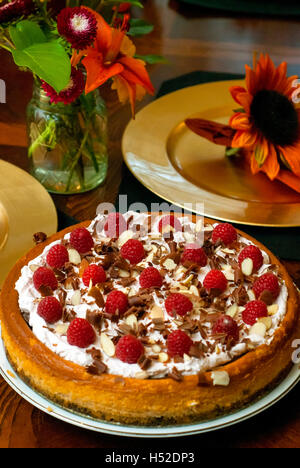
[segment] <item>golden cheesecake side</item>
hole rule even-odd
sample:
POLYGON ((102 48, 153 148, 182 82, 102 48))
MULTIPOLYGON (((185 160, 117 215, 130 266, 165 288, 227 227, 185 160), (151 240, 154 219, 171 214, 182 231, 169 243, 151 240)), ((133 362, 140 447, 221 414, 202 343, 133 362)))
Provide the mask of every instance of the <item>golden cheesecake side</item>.
POLYGON ((279 274, 284 280, 288 289, 288 301, 286 314, 281 324, 274 334, 270 345, 262 345, 216 370, 228 372, 231 381, 228 386, 213 385, 212 371, 201 374, 201 378, 197 375, 185 376, 180 383, 170 378, 142 380, 105 374, 99 376, 88 373, 85 368, 64 359, 53 352, 36 338, 23 318, 18 303, 18 294, 14 287, 23 266, 41 254, 47 245, 62 238, 76 227, 87 227, 91 222, 85 222, 56 234, 43 243, 36 246, 16 264, 7 277, 0 295, 0 313, 2 336, 9 359, 18 374, 29 383, 32 387, 52 400, 66 407, 103 420, 142 425, 181 424, 212 418, 244 406, 276 385, 291 367, 292 345, 293 340, 300 337, 299 302, 298 293, 288 273, 272 253, 259 242, 242 232, 237 232, 254 243, 269 255, 272 263, 279 266, 279 274))

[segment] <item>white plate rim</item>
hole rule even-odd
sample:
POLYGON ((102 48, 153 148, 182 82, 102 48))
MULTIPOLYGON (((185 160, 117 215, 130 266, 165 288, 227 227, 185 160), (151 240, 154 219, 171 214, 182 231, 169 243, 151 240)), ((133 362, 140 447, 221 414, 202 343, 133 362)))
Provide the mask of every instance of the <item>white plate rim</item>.
POLYGON ((237 424, 257 415, 274 405, 290 392, 297 384, 300 380, 300 370, 299 365, 294 365, 285 379, 273 390, 246 408, 216 419, 188 425, 172 426, 145 427, 131 426, 115 423, 111 423, 98 420, 79 414, 67 409, 63 408, 34 390, 17 375, 7 358, 3 341, 0 338, 0 373, 4 379, 12 389, 28 402, 42 411, 58 419, 73 425, 96 432, 104 433, 108 435, 142 438, 169 438, 180 437, 204 433, 222 429, 237 424))

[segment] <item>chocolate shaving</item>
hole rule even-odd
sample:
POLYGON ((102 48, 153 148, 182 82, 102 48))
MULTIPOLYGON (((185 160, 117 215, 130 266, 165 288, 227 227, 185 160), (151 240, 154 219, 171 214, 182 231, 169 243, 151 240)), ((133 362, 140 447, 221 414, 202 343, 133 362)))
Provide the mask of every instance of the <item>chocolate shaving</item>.
POLYGON ((45 233, 41 232, 38 232, 33 235, 33 240, 36 245, 40 244, 46 241, 47 239, 47 235, 45 233))
POLYGON ((41 285, 39 289, 38 288, 39 293, 43 296, 41 297, 53 296, 53 289, 52 291, 51 287, 45 285, 41 285))
POLYGON ((274 301, 274 298, 272 294, 269 290, 264 290, 261 294, 260 293, 259 300, 263 301, 267 306, 272 305, 274 301))
POLYGON ((144 355, 142 355, 139 359, 137 363, 141 368, 143 370, 147 370, 151 365, 151 360, 144 355))
POLYGON ((173 379, 174 380, 178 382, 181 382, 183 379, 183 377, 180 371, 179 371, 174 367, 170 373, 169 372, 168 377, 173 379))

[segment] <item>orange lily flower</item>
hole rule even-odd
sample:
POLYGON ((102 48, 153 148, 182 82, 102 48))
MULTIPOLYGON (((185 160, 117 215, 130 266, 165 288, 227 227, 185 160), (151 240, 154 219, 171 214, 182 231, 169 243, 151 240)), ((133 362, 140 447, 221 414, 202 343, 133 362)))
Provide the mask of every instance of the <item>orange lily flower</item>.
POLYGON ((105 83, 109 79, 113 79, 113 84, 112 88, 117 90, 120 101, 123 103, 129 100, 130 101, 133 117, 135 114, 135 105, 136 99, 140 99, 145 93, 154 94, 154 88, 145 67, 145 63, 138 59, 134 58, 135 52, 135 46, 126 34, 125 28, 114 28, 108 25, 101 15, 91 10, 95 16, 98 24, 97 36, 94 45, 83 51, 74 52, 72 59, 72 65, 75 66, 83 56, 82 62, 87 73, 85 92, 86 94, 94 90, 105 83))

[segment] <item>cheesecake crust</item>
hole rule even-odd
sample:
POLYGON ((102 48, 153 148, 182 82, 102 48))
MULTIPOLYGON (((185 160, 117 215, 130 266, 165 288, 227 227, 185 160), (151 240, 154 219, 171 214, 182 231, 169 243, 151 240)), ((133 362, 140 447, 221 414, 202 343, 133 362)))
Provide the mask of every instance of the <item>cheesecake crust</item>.
MULTIPOLYGON (((263 245, 243 232, 237 231, 263 250, 269 255, 271 262, 279 267, 279 273, 288 288, 288 298, 286 314, 280 325, 276 330, 269 345, 264 344, 219 368, 213 370, 226 371, 230 379, 229 386, 213 385, 213 371, 204 372, 199 380, 199 375, 184 376, 182 381, 178 382, 170 378, 142 380, 111 375, 110 374, 92 375, 83 367, 66 360, 57 355, 36 338, 22 316, 18 303, 18 294, 14 286, 20 276, 22 267, 41 254, 47 245, 62 238, 76 227, 88 227, 90 220, 66 229, 34 247, 29 253, 19 260, 7 277, 0 295, 0 314, 2 335, 8 358, 18 374, 36 390, 62 406, 101 420, 148 426, 153 425, 184 424, 213 418, 233 411, 249 404, 255 399, 276 386, 292 366, 291 357, 293 352, 292 341, 300 336, 299 303, 298 292, 286 270, 276 257, 263 245)), ((197 217, 193 215, 193 221, 197 222, 197 217)), ((207 219, 208 224, 216 222, 207 219)))

